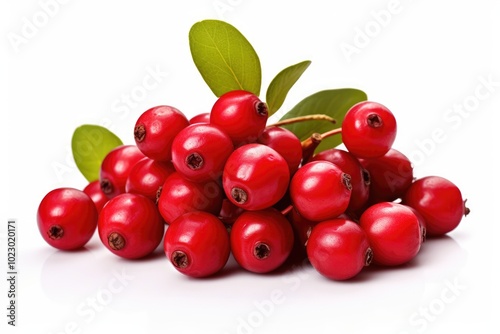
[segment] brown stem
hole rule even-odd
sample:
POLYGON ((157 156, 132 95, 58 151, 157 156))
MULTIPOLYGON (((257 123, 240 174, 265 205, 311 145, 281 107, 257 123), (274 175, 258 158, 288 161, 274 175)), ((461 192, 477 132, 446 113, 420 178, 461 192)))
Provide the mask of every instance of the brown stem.
POLYGON ((318 147, 322 140, 322 135, 318 133, 313 133, 310 137, 302 142, 302 165, 303 165, 310 161, 310 160, 314 154, 315 149, 318 147))
POLYGON ((277 126, 281 126, 300 122, 314 120, 321 120, 328 121, 334 124, 336 124, 336 120, 333 118, 327 115, 321 114, 312 114, 314 115, 309 115, 292 118, 282 120, 268 126, 268 127, 277 126))
POLYGON ((341 134, 342 132, 342 128, 337 128, 326 132, 322 134, 321 135, 322 140, 329 137, 337 134, 341 134))
POLYGON ((369 248, 366 250, 365 257, 365 266, 369 266, 372 263, 373 259, 373 252, 371 248, 369 248))

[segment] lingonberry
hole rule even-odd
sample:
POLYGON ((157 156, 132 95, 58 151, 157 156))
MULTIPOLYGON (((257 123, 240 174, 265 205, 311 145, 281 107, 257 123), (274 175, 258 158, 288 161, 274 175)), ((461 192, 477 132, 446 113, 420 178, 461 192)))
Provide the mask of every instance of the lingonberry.
POLYGON ((232 251, 235 259, 240 266, 249 271, 257 273, 265 273, 273 271, 283 264, 289 256, 293 246, 294 238, 292 227, 286 218, 278 211, 272 208, 258 211, 247 211, 241 214, 236 220, 232 226, 230 237, 232 251))
POLYGON ((227 197, 236 205, 246 210, 259 210, 270 207, 277 203, 285 195, 289 183, 290 175, 287 163, 281 155, 271 148, 261 144, 254 143, 244 145, 235 150, 229 157, 225 165, 222 179, 223 187, 227 197))
POLYGON ((107 203, 108 199, 108 198, 104 192, 102 191, 99 180, 94 180, 96 181, 89 182, 86 187, 82 190, 91 198, 95 205, 98 213, 100 213, 101 210, 103 206, 107 203))
POLYGON ((202 113, 192 117, 189 121, 190 124, 203 123, 210 123, 210 113, 202 113))
POLYGON ((108 198, 112 198, 122 193, 126 193, 126 182, 130 172, 137 162, 145 157, 143 153, 134 145, 122 145, 110 151, 103 160, 100 167, 100 185, 102 190, 108 198))
POLYGON ((169 225, 165 234, 164 243, 164 250, 167 257, 173 265, 178 271, 188 276, 195 277, 206 277, 214 274, 221 270, 225 265, 230 255, 230 246, 229 235, 223 223, 215 216, 209 213, 200 211, 196 211, 186 213, 179 217, 169 225))
POLYGON ((401 152, 392 147, 384 156, 368 159, 360 159, 361 165, 369 171, 371 178, 369 203, 374 204, 378 202, 389 201, 393 201, 402 197, 413 181, 413 166, 409 159, 401 152))
POLYGON ((350 108, 346 114, 342 123, 342 139, 345 146, 351 154, 359 158, 372 158, 384 155, 391 147, 395 139, 397 131, 397 126, 395 118, 391 111, 384 106, 376 102, 368 101, 364 101, 356 104, 350 108))
POLYGON ((216 126, 209 124, 200 123, 191 125, 181 130, 175 138, 172 145, 172 162, 177 172, 189 180, 196 182, 204 182, 217 179, 221 176, 226 161, 234 149, 231 139, 226 133, 216 126))
POLYGON ((99 216, 98 223, 98 230, 100 239, 106 248, 118 256, 129 259, 135 259, 144 257, 152 253, 161 242, 164 232, 164 224, 154 202, 142 195, 129 193, 125 193, 117 196, 110 200, 103 208, 99 216))
POLYGON ((315 161, 307 164, 300 168, 291 179, 290 186, 290 195, 294 208, 306 219, 314 221, 321 221, 335 218, 347 209, 351 195, 351 179, 350 175, 345 173, 336 165, 327 161, 315 161))
POLYGON ((311 161, 328 161, 336 165, 344 172, 351 176, 351 183, 352 187, 351 196, 348 207, 346 210, 352 212, 356 212, 362 208, 368 200, 370 189, 371 175, 367 170, 363 168, 357 158, 347 151, 341 149, 333 148, 320 152, 314 156, 311 161))
POLYGON ((160 161, 171 161, 171 147, 173 139, 181 130, 189 125, 189 121, 181 111, 171 106, 160 105, 149 109, 140 115, 136 122, 134 130, 134 137, 137 147, 149 158, 160 161))
POLYGON ((415 181, 408 189, 403 198, 403 203, 417 210, 425 219, 427 236, 438 236, 443 235, 455 229, 461 221, 463 216, 465 216, 469 213, 469 209, 465 205, 465 201, 462 196, 460 189, 453 183, 447 179, 439 176, 426 176, 415 181))
POLYGON ((40 203, 37 212, 37 223, 39 231, 46 242, 53 247, 63 250, 73 250, 83 247, 90 240, 96 229, 98 216, 96 206, 90 197, 82 191, 77 189, 64 187, 55 189, 46 194, 40 203))
POLYGON ((127 179, 125 188, 127 193, 134 193, 143 195, 156 202, 157 195, 160 188, 169 175, 175 172, 175 170, 171 162, 157 161, 146 157, 137 162, 130 172, 127 179))
POLYGON ((286 217, 290 223, 292 227, 294 234, 294 243, 292 251, 289 260, 296 263, 301 261, 307 258, 306 248, 306 244, 313 227, 319 223, 308 220, 301 216, 295 208, 292 208, 286 215, 286 217))
POLYGON ((214 181, 203 183, 196 183, 183 178, 179 173, 175 172, 166 178, 161 190, 157 203, 160 214, 168 225, 170 223, 183 214, 192 211, 205 211, 217 215, 220 211, 222 204, 223 192, 219 184, 214 181))
POLYGON ((286 161, 289 167, 290 175, 293 175, 298 169, 302 159, 302 146, 298 137, 288 129, 275 126, 270 126, 265 128, 263 132, 259 136, 257 140, 258 143, 263 144, 272 148, 280 154, 286 161))
POLYGON ((210 115, 210 123, 220 127, 230 136, 233 142, 236 147, 248 143, 255 142, 260 133, 264 130, 268 117, 268 109, 266 104, 260 100, 258 96, 250 92, 242 90, 233 90, 221 95, 213 105, 210 115))
POLYGON ((344 219, 333 219, 321 222, 314 227, 307 242, 307 256, 312 265, 319 273, 328 278, 335 280, 347 280, 359 274, 363 268, 371 263, 373 256, 366 234, 359 225, 350 220, 344 219))
POLYGON ((364 211, 360 218, 360 225, 368 236, 369 243, 374 255, 374 263, 387 266, 397 266, 408 262, 414 258, 419 251, 422 240, 422 232, 418 218, 409 208, 401 204, 390 202, 381 202, 371 206, 364 211))

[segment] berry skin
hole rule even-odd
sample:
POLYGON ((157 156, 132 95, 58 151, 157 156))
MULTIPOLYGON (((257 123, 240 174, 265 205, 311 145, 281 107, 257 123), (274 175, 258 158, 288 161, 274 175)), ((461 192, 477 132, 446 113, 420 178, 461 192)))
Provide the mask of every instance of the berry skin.
POLYGON ((420 213, 425 221, 427 236, 438 236, 443 235, 455 229, 461 221, 463 216, 465 216, 469 213, 469 209, 465 205, 461 192, 455 184, 445 178, 437 176, 426 176, 415 181, 409 188, 403 198, 403 204, 410 206, 420 213))
POLYGON ((101 210, 103 206, 107 203, 108 199, 106 195, 101 189, 99 180, 96 180, 91 182, 82 190, 91 198, 95 205, 98 213, 100 213, 101 210))
POLYGON ((126 193, 126 182, 130 172, 137 162, 145 157, 135 145, 122 145, 112 150, 106 155, 101 164, 100 171, 100 185, 102 190, 106 195, 110 199, 122 193, 126 193))
POLYGON ((42 237, 51 246, 61 250, 73 250, 83 247, 90 240, 96 229, 98 216, 97 210, 95 204, 87 194, 80 190, 72 188, 57 188, 46 194, 39 205, 37 212, 37 224, 42 237))
POLYGON ((336 165, 344 172, 351 176, 351 183, 352 187, 351 196, 348 207, 346 210, 350 212, 356 212, 362 208, 368 200, 370 192, 371 182, 371 175, 360 163, 357 158, 350 153, 344 150, 333 148, 320 152, 314 156, 311 161, 327 161, 336 165))
POLYGON ((373 204, 386 201, 393 201, 402 197, 413 181, 413 167, 409 159, 398 150, 391 148, 386 154, 380 157, 368 159, 360 159, 361 165, 369 171, 371 177, 369 203, 373 204))
POLYGON ((229 157, 225 165, 222 179, 224 190, 228 199, 238 206, 246 210, 261 210, 272 206, 278 202, 286 193, 290 177, 288 166, 284 158, 270 147, 260 144, 253 143, 242 146, 235 150, 229 157))
POLYGON ((342 123, 342 140, 348 151, 358 158, 374 158, 384 155, 391 147, 395 139, 397 131, 397 126, 395 118, 391 111, 384 106, 378 103, 369 101, 364 101, 356 104, 350 108, 346 114, 342 123))
POLYGON ((263 144, 277 151, 286 161, 289 167, 290 175, 293 175, 298 169, 302 159, 302 146, 298 137, 293 133, 287 129, 275 126, 265 127, 263 132, 259 136, 257 140, 258 143, 263 144))
POLYGON ((294 241, 294 236, 292 228, 287 219, 277 210, 270 208, 269 209, 258 211, 247 211, 241 214, 236 220, 232 226, 230 237, 232 251, 235 259, 240 266, 249 271, 256 273, 267 273, 276 269, 286 261, 292 249, 294 241))
POLYGON ((155 202, 160 188, 163 184, 166 178, 171 174, 175 172, 173 165, 169 162, 157 161, 146 157, 137 162, 130 172, 127 179, 125 188, 127 193, 134 193, 143 195, 155 202))
POLYGON ((359 224, 368 236, 369 243, 374 255, 374 263, 386 266, 394 266, 401 265, 410 261, 416 256, 420 249, 422 238, 422 232, 418 218, 409 208, 401 204, 390 202, 382 202, 373 205, 366 209, 361 216, 359 224))
POLYGON ((326 161, 315 161, 307 164, 300 168, 291 179, 290 186, 290 195, 294 207, 305 219, 317 222, 335 218, 346 211, 351 195, 351 177, 334 164, 326 161))
POLYGON ((210 115, 210 123, 219 127, 225 131, 231 138, 235 147, 245 144, 255 142, 257 138, 264 129, 268 118, 268 110, 267 105, 263 102, 255 95, 249 92, 242 90, 234 90, 226 93, 219 97, 213 106, 210 115))
POLYGON ((218 272, 225 266, 230 254, 230 246, 229 235, 225 227, 219 219, 212 214, 200 211, 186 213, 179 217, 173 222, 169 226, 165 234, 164 243, 164 250, 167 257, 174 266, 176 270, 188 276, 195 277, 206 277, 214 274, 218 272))
POLYGON ((335 280, 347 280, 357 275, 363 268, 371 263, 373 257, 373 253, 369 245, 368 239, 365 233, 358 224, 350 220, 344 219, 333 219, 321 222, 313 228, 307 243, 307 252, 308 258, 312 265, 319 273, 328 278, 335 280))
POLYGON ((181 130, 189 125, 189 121, 183 113, 174 107, 162 105, 147 109, 137 120, 134 129, 134 138, 137 146, 145 156, 158 161, 171 161, 171 148, 174 138, 181 130))
POLYGON ((209 124, 210 122, 210 113, 202 113, 192 117, 189 121, 190 124, 204 123, 209 124))
POLYGON ((221 209, 218 215, 218 218, 226 225, 232 225, 240 214, 244 212, 245 210, 239 207, 232 203, 229 199, 225 198, 222 200, 222 204, 221 209))
POLYGON ((234 149, 231 139, 226 133, 214 125, 201 123, 191 125, 181 130, 174 140, 172 146, 172 162, 177 172, 187 179, 194 182, 204 182, 217 179, 221 176, 226 161, 234 149))
POLYGON ((153 201, 142 195, 125 193, 117 196, 109 201, 104 207, 99 215, 98 224, 98 230, 100 239, 106 248, 116 255, 128 259, 136 259, 144 257, 153 252, 160 243, 164 233, 164 224, 153 201))
POLYGON ((171 223, 177 218, 185 213, 195 211, 205 211, 216 215, 221 211, 223 192, 218 183, 212 181, 207 183, 196 183, 185 179, 179 173, 175 172, 166 178, 164 183, 157 203, 159 212, 167 224, 171 223))

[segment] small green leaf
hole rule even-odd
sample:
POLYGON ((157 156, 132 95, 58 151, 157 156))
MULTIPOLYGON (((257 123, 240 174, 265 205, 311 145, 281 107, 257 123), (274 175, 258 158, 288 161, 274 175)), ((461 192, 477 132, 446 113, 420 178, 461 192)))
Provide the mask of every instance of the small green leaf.
POLYGON ((267 90, 266 96, 266 100, 268 107, 269 115, 274 114, 282 105, 288 93, 291 88, 301 76, 311 63, 311 61, 303 61, 303 62, 296 64, 286 68, 276 75, 276 76, 271 82, 267 90))
POLYGON ((91 182, 99 179, 99 172, 102 161, 109 151, 118 146, 123 145, 122 141, 117 136, 107 129, 101 126, 95 125, 83 125, 75 129, 72 138, 72 151, 74 160, 78 168, 86 179, 91 182))
MULTIPOLYGON (((323 133, 336 128, 340 128, 345 115, 351 106, 359 102, 367 100, 367 94, 359 89, 346 88, 342 89, 337 89, 320 91, 307 97, 300 102, 286 114, 281 119, 285 119, 303 116, 313 114, 325 114, 333 118, 337 121, 335 125, 324 121, 309 121, 296 123, 284 126, 286 128, 290 130, 298 136, 301 141, 307 139, 314 133, 323 133)), ((335 147, 342 143, 342 139, 340 135, 335 135, 323 140, 316 150, 316 152, 335 147)))
POLYGON ((195 64, 203 78, 215 95, 218 97, 227 92, 233 90, 245 90, 253 93, 258 96, 260 94, 261 80, 261 68, 260 61, 254 49, 247 39, 233 26, 223 21, 215 20, 204 20, 194 24, 191 28, 189 34, 189 41, 192 57, 195 64))

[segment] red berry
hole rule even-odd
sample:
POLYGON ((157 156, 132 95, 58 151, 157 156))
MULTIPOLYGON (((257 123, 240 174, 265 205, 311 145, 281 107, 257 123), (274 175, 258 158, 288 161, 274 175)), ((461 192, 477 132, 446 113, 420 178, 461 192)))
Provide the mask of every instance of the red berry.
POLYGON ((348 207, 346 210, 352 212, 356 212, 364 206, 368 199, 370 193, 371 179, 371 175, 360 163, 357 158, 350 153, 344 150, 333 148, 321 152, 315 155, 311 161, 327 161, 336 165, 345 173, 351 176, 351 183, 352 187, 351 196, 348 207))
POLYGON ((407 207, 403 205, 391 202, 383 202, 372 205, 364 211, 360 218, 360 225, 368 236, 369 243, 374 255, 374 263, 387 266, 397 266, 408 262, 416 256, 420 249, 422 238, 420 223, 416 215, 407 207))
POLYGON ((137 119, 134 130, 134 137, 137 147, 149 158, 160 161, 171 161, 171 146, 174 138, 181 130, 189 125, 189 121, 183 113, 174 107, 162 105, 148 109, 137 119))
POLYGON ((189 121, 190 124, 203 123, 210 123, 210 113, 202 113, 192 117, 189 121))
POLYGON ((307 258, 306 247, 307 241, 312 230, 314 226, 319 223, 311 221, 304 218, 298 213, 296 209, 292 209, 286 216, 292 227, 294 234, 294 245, 290 257, 290 261, 296 263, 301 261, 307 258))
POLYGON ((232 225, 239 215, 245 211, 245 210, 240 207, 237 206, 228 199, 224 198, 222 202, 221 210, 220 211, 218 217, 224 224, 228 225, 232 225))
POLYGON ((416 180, 409 188, 403 198, 403 203, 417 210, 425 219, 427 236, 438 236, 443 235, 455 229, 461 221, 463 216, 468 214, 469 210, 466 206, 460 190, 454 183, 442 177, 436 176, 428 176, 416 180))
POLYGON ((350 108, 346 114, 342 123, 342 140, 349 152, 359 158, 372 158, 384 155, 391 147, 395 139, 397 131, 397 126, 395 118, 391 111, 384 106, 378 103, 369 101, 364 101, 356 104, 350 108))
POLYGON ((232 226, 230 237, 232 251, 235 259, 240 266, 249 271, 257 273, 265 273, 270 272, 276 269, 286 261, 293 247, 294 237, 292 227, 286 218, 277 210, 271 208, 266 210, 256 211, 247 211, 241 214, 232 226))
POLYGON ((98 213, 100 213, 101 210, 103 206, 107 203, 108 199, 108 197, 104 193, 101 188, 99 180, 95 180, 87 184, 87 186, 82 190, 91 198, 95 205, 98 213))
POLYGON ((172 146, 172 162, 175 168, 181 175, 189 180, 196 182, 204 182, 218 179, 222 174, 225 162, 234 149, 231 139, 226 133, 214 125, 200 123, 191 125, 181 130, 174 140, 172 146))
POLYGON ((261 144, 247 144, 236 149, 229 157, 224 168, 223 175, 223 187, 227 197, 236 205, 247 210, 259 210, 270 207, 277 203, 286 194, 290 176, 288 166, 284 158, 271 148, 261 144))
POLYGON ((302 147, 301 142, 296 135, 287 129, 275 126, 265 127, 263 132, 259 136, 257 140, 258 143, 263 144, 270 147, 279 153, 286 161, 289 167, 290 175, 293 175, 298 169, 302 159, 302 147))
POLYGON ((122 145, 112 150, 106 155, 101 164, 100 171, 100 185, 102 190, 108 198, 112 198, 122 193, 126 193, 126 182, 130 172, 137 162, 145 157, 135 145, 122 145))
POLYGON ((215 215, 219 214, 222 204, 223 192, 219 184, 213 181, 205 183, 196 183, 183 178, 179 173, 175 172, 166 178, 164 183, 157 203, 159 211, 167 224, 172 222, 177 218, 185 213, 195 211, 206 211, 215 215))
POLYGON ((104 207, 99 215, 98 228, 100 239, 106 248, 116 255, 128 259, 135 259, 144 257, 153 252, 160 243, 164 232, 164 224, 153 201, 142 195, 125 193, 117 196, 109 201, 104 207))
POLYGON ((136 163, 130 172, 126 182, 126 192, 144 195, 153 201, 156 201, 160 188, 169 175, 175 172, 173 165, 169 162, 157 161, 146 157, 136 163))
POLYGON ((362 166, 367 169, 371 176, 369 203, 373 204, 386 201, 393 201, 402 197, 413 181, 413 166, 407 157, 396 149, 391 148, 386 154, 380 157, 368 159, 360 159, 362 166))
POLYGON ((290 195, 294 208, 306 219, 313 221, 321 221, 335 218, 346 211, 350 200, 352 186, 350 181, 351 177, 334 164, 326 161, 315 161, 305 165, 298 170, 293 177, 290 183, 290 195))
POLYGON ((244 90, 234 90, 226 93, 219 97, 213 106, 210 115, 210 123, 219 127, 225 131, 231 138, 236 147, 248 143, 255 142, 260 133, 264 130, 268 117, 268 112, 267 105, 259 99, 256 95, 244 90))
POLYGON ((229 235, 225 227, 219 219, 210 213, 197 211, 183 214, 170 224, 165 234, 164 243, 164 250, 167 257, 178 271, 188 276, 195 277, 204 277, 212 275, 218 272, 225 266, 230 254, 230 248, 229 235))
POLYGON ((365 233, 357 223, 346 219, 332 219, 320 223, 313 228, 307 243, 307 252, 308 258, 312 265, 319 273, 328 278, 335 280, 345 280, 353 277, 360 273, 363 268, 371 263, 373 257, 373 253, 369 245, 368 239, 365 233))
POLYGON ((37 222, 39 230, 44 240, 50 245, 58 249, 65 250, 73 250, 83 247, 91 238, 95 231, 97 224, 98 215, 96 207, 93 201, 87 194, 80 190, 72 188, 57 188, 46 194, 39 205, 37 212, 37 222))

